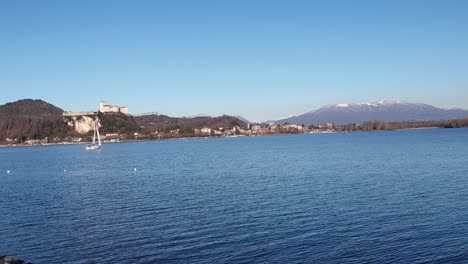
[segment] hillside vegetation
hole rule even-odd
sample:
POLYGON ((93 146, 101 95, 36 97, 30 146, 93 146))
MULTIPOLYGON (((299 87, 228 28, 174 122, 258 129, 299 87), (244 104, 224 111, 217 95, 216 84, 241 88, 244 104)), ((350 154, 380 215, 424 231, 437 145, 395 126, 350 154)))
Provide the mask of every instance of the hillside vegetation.
POLYGON ((128 134, 138 132, 139 128, 133 116, 126 115, 121 113, 103 113, 99 112, 98 116, 100 121, 101 127, 99 130, 102 134, 109 133, 119 133, 128 134))
POLYGON ((193 133, 193 129, 200 129, 204 127, 208 127, 213 129, 226 128, 231 128, 237 126, 246 128, 247 124, 236 117, 225 115, 217 117, 209 117, 179 118, 171 117, 163 115, 147 115, 135 117, 137 124, 141 127, 143 131, 147 132, 151 132, 158 131, 167 132, 171 130, 179 129, 185 133, 193 133))
POLYGON ((6 138, 13 139, 17 139, 18 142, 22 142, 27 139, 42 139, 46 137, 63 137, 74 133, 72 129, 65 123, 62 116, 63 110, 53 105, 41 100, 24 99, 22 100, 0 106, 0 141, 5 141, 6 138))
POLYGON ((426 121, 414 121, 392 122, 386 122, 382 120, 375 120, 367 121, 362 124, 358 126, 355 124, 349 124, 340 126, 336 126, 336 131, 345 131, 349 132, 354 131, 363 131, 386 130, 413 129, 428 128, 461 128, 468 127, 468 117, 463 119, 436 120, 426 121))

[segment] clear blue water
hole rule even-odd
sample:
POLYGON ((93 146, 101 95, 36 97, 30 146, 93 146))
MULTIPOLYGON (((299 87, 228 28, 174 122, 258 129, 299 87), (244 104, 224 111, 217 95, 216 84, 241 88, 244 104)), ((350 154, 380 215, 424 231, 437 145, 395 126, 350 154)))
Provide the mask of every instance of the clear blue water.
POLYGON ((468 129, 463 129, 430 130, 259 137, 199 140, 164 141, 105 145, 101 151, 93 152, 85 151, 83 145, 0 149, 0 252, 17 256, 35 263, 352 263, 428 262, 459 263, 468 262, 468 129))

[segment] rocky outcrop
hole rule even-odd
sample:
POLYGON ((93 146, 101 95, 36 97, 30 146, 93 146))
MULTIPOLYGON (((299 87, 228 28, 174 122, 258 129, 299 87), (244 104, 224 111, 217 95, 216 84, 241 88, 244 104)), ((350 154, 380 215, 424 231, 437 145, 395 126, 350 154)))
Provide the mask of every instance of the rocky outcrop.
POLYGON ((73 127, 76 132, 80 134, 86 134, 91 131, 93 130, 94 122, 96 121, 96 117, 88 116, 74 116, 70 117, 67 117, 67 122, 68 126, 73 127))
POLYGON ((24 261, 12 256, 8 256, 0 254, 0 264, 32 264, 32 263, 24 261))

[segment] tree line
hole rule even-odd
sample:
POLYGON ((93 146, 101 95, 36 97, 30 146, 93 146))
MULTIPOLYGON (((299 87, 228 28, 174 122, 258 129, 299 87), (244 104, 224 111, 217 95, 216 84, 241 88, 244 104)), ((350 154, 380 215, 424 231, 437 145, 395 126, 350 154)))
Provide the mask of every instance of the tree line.
POLYGON ((375 120, 367 121, 360 125, 353 124, 341 125, 334 128, 339 132, 365 131, 388 130, 410 129, 427 128, 459 128, 468 127, 468 118, 464 118, 462 119, 441 120, 423 121, 410 121, 392 122, 388 122, 380 120, 375 120))

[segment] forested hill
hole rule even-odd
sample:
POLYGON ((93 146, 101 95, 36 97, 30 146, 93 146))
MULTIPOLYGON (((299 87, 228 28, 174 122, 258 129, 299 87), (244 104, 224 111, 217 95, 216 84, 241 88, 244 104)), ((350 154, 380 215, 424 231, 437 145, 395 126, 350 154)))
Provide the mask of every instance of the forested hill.
POLYGON ((106 133, 119 133, 130 134, 139 131, 139 128, 133 116, 120 113, 106 113, 106 114, 99 112, 99 118, 101 127, 100 128, 101 133, 105 134, 106 133))
POLYGON ((193 132, 193 129, 199 129, 205 127, 216 129, 221 127, 226 128, 231 128, 235 126, 244 127, 248 125, 237 117, 225 115, 217 117, 192 117, 194 118, 183 117, 179 118, 163 115, 151 114, 153 115, 136 116, 135 119, 137 123, 142 129, 144 131, 151 132, 156 130, 161 131, 167 131, 175 129, 179 129, 183 132, 189 133, 193 132))
POLYGON ((42 139, 46 137, 58 136, 62 137, 72 133, 72 129, 63 122, 63 118, 62 116, 63 110, 53 105, 41 100, 24 99, 14 102, 5 104, 0 106, 0 141, 4 141, 7 138, 13 139, 17 138, 19 141, 23 141, 28 138, 35 139, 42 139))

